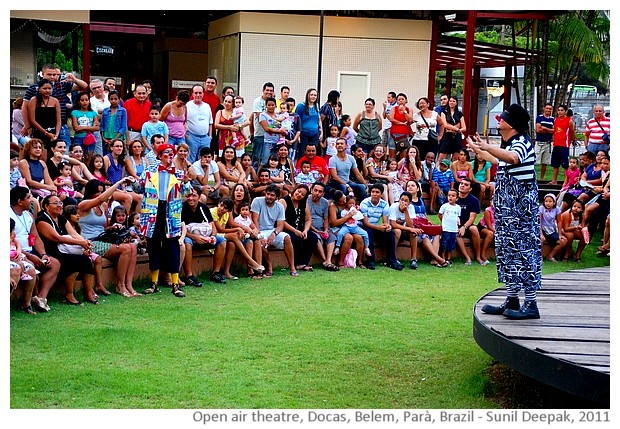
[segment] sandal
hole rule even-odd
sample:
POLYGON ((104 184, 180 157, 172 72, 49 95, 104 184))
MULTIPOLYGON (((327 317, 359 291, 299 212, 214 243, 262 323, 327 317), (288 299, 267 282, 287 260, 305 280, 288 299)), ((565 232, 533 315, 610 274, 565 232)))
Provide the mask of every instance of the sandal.
POLYGON ((299 273, 296 271, 291 271, 290 274, 291 276, 295 277, 299 276, 299 273))
POLYGON ((102 286, 103 287, 97 288, 96 287, 95 292, 104 296, 108 296, 111 295, 111 292, 106 289, 106 288, 102 286))
POLYGON ((442 264, 433 264, 437 267, 440 268, 445 268, 450 266, 451 264, 447 260, 442 264))
POLYGON ((226 279, 233 280, 238 280, 240 279, 236 276, 232 275, 228 276, 222 276, 226 279))
POLYGON ((250 275, 250 278, 255 280, 259 280, 264 278, 265 276, 262 274, 254 274, 250 275))
POLYGON ((339 271, 339 268, 335 265, 331 263, 323 263, 322 265, 325 270, 330 271, 339 271))
POLYGON ((356 266, 361 269, 365 269, 367 268, 364 264, 360 264, 356 266))
POLYGON ((271 278, 273 275, 273 273, 271 272, 266 272, 262 275, 266 278, 271 278))
POLYGON ((303 271, 310 272, 314 271, 312 266, 307 265, 302 268, 303 271))

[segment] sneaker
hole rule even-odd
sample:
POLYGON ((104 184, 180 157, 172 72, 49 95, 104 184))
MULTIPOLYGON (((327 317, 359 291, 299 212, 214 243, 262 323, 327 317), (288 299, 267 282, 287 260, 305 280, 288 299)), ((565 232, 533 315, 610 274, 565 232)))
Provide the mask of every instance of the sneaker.
POLYGON ((371 270, 375 270, 376 267, 374 262, 367 262, 365 265, 367 269, 371 270))
POLYGON ((540 315, 537 306, 537 302, 534 300, 526 300, 519 310, 506 309, 502 314, 509 319, 515 320, 534 319, 540 319, 540 315))
POLYGON ((392 262, 387 264, 388 267, 395 270, 399 271, 403 269, 404 267, 404 266, 400 261, 396 260, 392 262))
POLYGON ((185 284, 191 286, 198 287, 202 287, 202 283, 193 275, 189 275, 185 280, 185 284))
POLYGON ((411 259, 410 264, 410 269, 416 270, 418 268, 417 261, 416 259, 411 259))
POLYGON ((372 256, 372 255, 369 248, 367 247, 365 247, 364 252, 364 254, 368 256, 372 256))
POLYGON ((334 252, 333 250, 333 255, 335 256, 339 254, 340 250, 339 247, 335 247, 334 252))
POLYGON ((220 272, 213 272, 210 278, 211 278, 211 281, 222 284, 226 284, 226 280, 220 272))
POLYGON ((181 290, 179 285, 177 284, 173 284, 171 293, 177 297, 185 297, 185 295, 183 291, 181 290))
POLYGON ((507 310, 519 310, 520 308, 519 297, 507 297, 503 303, 498 306, 494 306, 487 304, 484 305, 481 310, 484 313, 494 315, 501 315, 507 310))
POLYGON ((160 292, 159 287, 158 289, 157 284, 156 282, 152 282, 151 286, 143 291, 143 294, 151 294, 155 293, 160 292))

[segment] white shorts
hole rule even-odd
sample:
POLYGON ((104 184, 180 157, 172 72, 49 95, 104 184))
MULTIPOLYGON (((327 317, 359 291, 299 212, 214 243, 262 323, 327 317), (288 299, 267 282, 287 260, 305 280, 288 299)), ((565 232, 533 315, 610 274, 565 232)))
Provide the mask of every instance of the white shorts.
MULTIPOLYGON (((277 235, 276 236, 273 242, 273 246, 278 249, 284 249, 284 241, 287 236, 288 238, 288 234, 282 231, 277 235)), ((263 230, 259 232, 258 239, 261 240, 267 240, 272 233, 273 233, 275 229, 270 229, 268 230, 263 230)))

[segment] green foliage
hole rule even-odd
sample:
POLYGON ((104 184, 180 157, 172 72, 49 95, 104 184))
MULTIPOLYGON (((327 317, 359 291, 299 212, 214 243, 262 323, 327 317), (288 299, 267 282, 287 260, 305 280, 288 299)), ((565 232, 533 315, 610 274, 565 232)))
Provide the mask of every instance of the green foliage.
MULTIPOLYGON (((82 56, 83 42, 81 30, 73 30, 78 32, 78 68, 74 67, 73 59, 73 39, 71 33, 58 44, 47 43, 39 40, 39 46, 37 49, 37 70, 41 70, 42 66, 46 64, 55 64, 62 72, 68 72, 72 71, 81 72, 83 67, 82 64, 82 56)), ((52 36, 63 36, 67 34, 67 31, 49 30, 46 32, 52 36)))

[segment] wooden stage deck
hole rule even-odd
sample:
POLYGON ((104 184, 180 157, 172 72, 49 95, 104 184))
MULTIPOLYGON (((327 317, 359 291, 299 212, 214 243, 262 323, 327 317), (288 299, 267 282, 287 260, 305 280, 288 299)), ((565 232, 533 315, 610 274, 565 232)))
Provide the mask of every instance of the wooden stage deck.
POLYGON ((541 316, 538 320, 513 321, 504 317, 482 313, 481 309, 484 304, 500 305, 505 298, 505 288, 499 288, 483 296, 475 305, 473 334, 478 345, 492 357, 529 377, 562 390, 608 407, 610 402, 610 267, 602 267, 552 274, 543 277, 542 288, 538 294, 538 305, 541 316))

